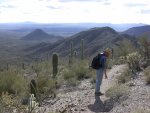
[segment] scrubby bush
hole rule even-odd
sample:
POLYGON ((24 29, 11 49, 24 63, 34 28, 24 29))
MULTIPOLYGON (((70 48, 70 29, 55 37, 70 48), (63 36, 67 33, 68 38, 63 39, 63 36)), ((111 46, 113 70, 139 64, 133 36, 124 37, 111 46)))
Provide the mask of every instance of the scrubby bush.
POLYGON ((17 113, 25 112, 23 113, 27 112, 26 111, 27 106, 21 104, 21 98, 18 96, 14 96, 10 94, 9 95, 6 91, 6 93, 2 93, 1 97, 0 98, 0 113, 13 113, 13 112, 15 109, 17 113))
POLYGON ((117 77, 118 83, 125 83, 131 80, 132 77, 133 79, 133 73, 132 73, 130 69, 129 71, 129 68, 125 69, 124 71, 121 75, 117 77))
POLYGON ((38 63, 36 62, 32 64, 32 68, 34 72, 38 75, 52 75, 52 65, 51 61, 45 61, 38 63))
POLYGON ((134 52, 135 50, 135 48, 133 44, 130 40, 126 39, 123 40, 119 43, 116 45, 119 46, 115 48, 115 56, 120 57, 120 56, 124 56, 126 59, 126 56, 130 53, 134 52))
POLYGON ((107 90, 105 94, 106 94, 107 97, 111 97, 109 98, 115 101, 120 101, 118 100, 122 97, 127 97, 129 92, 129 88, 125 85, 124 84, 120 85, 116 84, 118 85, 115 85, 107 90))
POLYGON ((139 54, 136 52, 132 53, 131 53, 127 55, 127 62, 130 70, 131 68, 132 72, 136 73, 134 72, 139 71, 140 71, 140 61, 141 57, 140 54, 139 54))
POLYGON ((7 70, 9 71, 0 72, 0 94, 3 92, 8 92, 10 94, 17 94, 17 95, 25 93, 27 90, 27 84, 24 78, 22 78, 24 77, 20 75, 14 70, 7 70))
POLYGON ((139 38, 140 50, 141 55, 146 59, 149 59, 150 57, 150 40, 149 42, 148 37, 149 36, 145 35, 139 38))
POLYGON ((78 80, 84 79, 85 78, 89 78, 89 73, 87 72, 89 72, 87 63, 85 62, 87 61, 82 61, 78 63, 73 66, 72 69, 76 74, 78 80))
POLYGON ((114 64, 115 64, 115 60, 112 59, 108 59, 107 62, 106 67, 107 65, 107 69, 111 69, 114 64))
POLYGON ((69 85, 73 85, 74 86, 78 84, 80 80, 84 79, 85 78, 89 78, 90 73, 89 70, 88 66, 87 61, 79 61, 75 63, 70 66, 66 67, 66 69, 64 69, 63 73, 62 73, 64 78, 67 82, 69 85), (71 81, 73 82, 70 82, 71 81))
POLYGON ((145 74, 147 84, 150 84, 150 66, 148 67, 144 70, 144 76, 145 74))

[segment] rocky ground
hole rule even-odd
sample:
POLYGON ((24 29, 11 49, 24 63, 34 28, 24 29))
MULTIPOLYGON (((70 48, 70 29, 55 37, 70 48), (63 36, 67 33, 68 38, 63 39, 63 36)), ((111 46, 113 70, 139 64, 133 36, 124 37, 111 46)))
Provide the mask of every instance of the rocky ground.
MULTIPOLYGON (((137 113, 136 111, 143 110, 147 111, 150 110, 150 86, 146 85, 143 77, 142 75, 135 79, 126 84, 129 86, 130 86, 131 90, 128 96, 128 99, 120 103, 116 103, 114 104, 110 103, 109 98, 108 99, 105 95, 100 97, 94 95, 95 90, 94 89, 94 85, 91 84, 90 79, 87 79, 81 82, 81 83, 78 87, 70 89, 71 90, 65 90, 60 92, 55 99, 46 99, 44 103, 43 103, 46 109, 45 113, 102 113, 106 112, 113 113, 137 113)), ((126 67, 125 65, 117 65, 119 66, 114 66, 108 73, 108 79, 104 79, 101 87, 101 91, 104 92, 112 86, 116 81, 116 76, 119 76, 123 71, 126 67)), ((142 113, 144 112, 139 112, 142 113)))
POLYGON ((144 78, 142 73, 140 73, 140 74, 136 79, 132 80, 126 85, 130 86, 130 93, 128 99, 124 101, 120 104, 119 104, 111 110, 111 113, 150 113, 150 85, 146 85, 144 78))

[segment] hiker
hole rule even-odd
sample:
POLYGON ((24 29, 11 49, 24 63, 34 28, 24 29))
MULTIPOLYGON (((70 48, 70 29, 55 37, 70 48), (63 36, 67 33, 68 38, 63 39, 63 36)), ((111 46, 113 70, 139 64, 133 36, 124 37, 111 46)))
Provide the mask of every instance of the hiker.
POLYGON ((103 76, 104 73, 105 75, 105 79, 107 79, 108 78, 106 72, 106 59, 110 56, 111 52, 110 49, 105 49, 101 54, 100 60, 101 64, 101 67, 98 69, 96 69, 96 82, 95 91, 95 95, 98 96, 104 95, 100 90, 100 86, 102 82, 103 76))

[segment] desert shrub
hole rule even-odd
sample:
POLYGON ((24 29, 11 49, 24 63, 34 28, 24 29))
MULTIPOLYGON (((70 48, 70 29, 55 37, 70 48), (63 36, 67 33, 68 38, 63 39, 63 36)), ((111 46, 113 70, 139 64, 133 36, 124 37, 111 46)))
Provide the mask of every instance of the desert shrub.
POLYGON ((69 69, 65 69, 63 73, 64 79, 65 81, 66 79, 66 83, 70 86, 76 86, 78 82, 77 77, 75 72, 69 69))
POLYGON ((109 98, 115 101, 120 101, 118 100, 122 97, 127 97, 129 92, 129 88, 123 84, 121 85, 115 84, 117 85, 115 85, 107 90, 105 94, 106 94, 107 97, 111 97, 109 98))
POLYGON ((21 98, 17 96, 12 96, 14 95, 9 94, 6 92, 7 93, 2 93, 1 97, 0 98, 0 113, 7 113, 5 112, 10 113, 12 113, 14 110, 15 108, 18 113, 22 112, 26 112, 26 110, 27 106, 21 104, 21 98))
POLYGON ((131 71, 135 73, 136 71, 140 71, 140 62, 139 62, 141 58, 140 54, 139 54, 136 52, 128 54, 127 58, 127 62, 129 66, 129 69, 133 70, 131 71))
POLYGON ((131 80, 132 77, 133 79, 133 73, 132 73, 130 69, 129 71, 129 68, 125 69, 124 71, 121 75, 117 77, 118 83, 125 83, 131 80))
POLYGON ((56 80, 52 78, 50 78, 47 76, 39 76, 37 77, 37 81, 38 89, 39 93, 43 93, 52 92, 56 87, 56 83, 55 85, 56 81, 56 80))
POLYGON ((115 60, 111 59, 108 59, 107 62, 106 66, 107 64, 107 69, 111 69, 114 64, 115 66, 116 61, 115 63, 115 60))
POLYGON ((54 97, 56 96, 56 86, 57 82, 56 79, 46 76, 38 76, 37 79, 37 93, 36 91, 37 95, 37 99, 40 104, 41 104, 42 100, 46 97, 50 96, 50 95, 54 97))
POLYGON ((67 65, 65 69, 64 69, 62 74, 68 85, 70 85, 74 86, 78 84, 80 80, 81 80, 85 78, 89 78, 90 74, 89 68, 87 62, 88 61, 77 61, 79 62, 75 62, 75 63, 68 66, 67 65))
POLYGON ((150 84, 150 66, 148 67, 144 70, 144 76, 145 74, 147 84, 150 84))
POLYGON ((125 39, 121 41, 119 41, 121 42, 117 44, 118 48, 117 46, 114 51, 115 51, 116 56, 120 57, 118 56, 124 56, 125 57, 130 53, 134 52, 135 50, 135 48, 133 44, 130 40, 126 39, 125 39))
POLYGON ((26 92, 28 88, 27 89, 27 84, 24 78, 22 77, 24 76, 18 75, 18 73, 14 70, 7 70, 9 71, 0 72, 0 93, 4 92, 8 92, 10 94, 21 94, 26 92))
POLYGON ((125 56, 121 56, 118 58, 116 58, 114 62, 116 63, 114 64, 120 65, 121 64, 125 64, 126 62, 126 57, 125 56))
POLYGON ((140 52, 142 56, 146 59, 149 59, 150 57, 150 41, 148 40, 148 36, 147 35, 143 35, 143 36, 139 38, 140 52))
POLYGON ((78 63, 73 66, 72 69, 75 73, 77 77, 78 81, 79 80, 86 78, 89 78, 89 73, 87 72, 89 72, 87 63, 85 62, 87 61, 82 61, 78 63))
POLYGON ((36 62, 32 64, 32 68, 35 72, 36 73, 39 75, 51 75, 52 73, 52 65, 51 61, 45 61, 38 63, 36 62))

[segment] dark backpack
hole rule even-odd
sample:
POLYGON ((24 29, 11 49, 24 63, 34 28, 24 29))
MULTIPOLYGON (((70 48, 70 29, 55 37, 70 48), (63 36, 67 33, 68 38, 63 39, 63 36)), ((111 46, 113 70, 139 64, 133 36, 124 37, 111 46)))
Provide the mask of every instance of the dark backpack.
POLYGON ((98 55, 94 57, 92 61, 91 66, 93 69, 98 69, 102 67, 102 65, 100 61, 101 57, 103 54, 98 54, 98 55))

